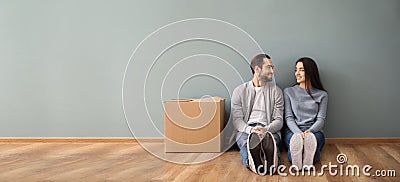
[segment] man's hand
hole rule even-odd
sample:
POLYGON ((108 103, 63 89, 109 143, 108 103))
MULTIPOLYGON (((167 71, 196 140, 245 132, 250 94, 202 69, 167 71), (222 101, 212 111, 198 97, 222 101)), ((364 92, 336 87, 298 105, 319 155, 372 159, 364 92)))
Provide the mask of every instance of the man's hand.
POLYGON ((254 126, 256 127, 252 127, 250 131, 252 133, 254 132, 258 134, 260 138, 263 138, 267 130, 265 127, 259 126, 254 126))
POLYGON ((255 126, 255 130, 261 132, 262 133, 266 133, 267 129, 264 127, 257 125, 259 126, 255 126))

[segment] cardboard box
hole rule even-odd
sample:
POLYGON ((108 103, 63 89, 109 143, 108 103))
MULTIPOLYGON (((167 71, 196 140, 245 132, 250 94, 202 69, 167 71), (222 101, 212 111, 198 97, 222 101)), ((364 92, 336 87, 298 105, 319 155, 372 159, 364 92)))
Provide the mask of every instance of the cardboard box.
POLYGON ((164 117, 165 125, 164 129, 165 137, 165 152, 221 152, 222 148, 221 138, 220 134, 224 127, 225 99, 218 97, 207 97, 209 98, 193 99, 175 99, 164 102, 164 117))

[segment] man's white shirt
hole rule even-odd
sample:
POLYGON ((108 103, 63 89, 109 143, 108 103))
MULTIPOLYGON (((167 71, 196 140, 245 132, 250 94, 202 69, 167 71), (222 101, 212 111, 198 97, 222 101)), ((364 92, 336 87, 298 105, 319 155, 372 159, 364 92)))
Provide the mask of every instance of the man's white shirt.
POLYGON ((263 87, 254 87, 256 93, 255 94, 254 102, 250 116, 248 122, 248 124, 255 123, 261 123, 265 125, 267 125, 267 120, 265 106, 265 100, 263 92, 263 87))

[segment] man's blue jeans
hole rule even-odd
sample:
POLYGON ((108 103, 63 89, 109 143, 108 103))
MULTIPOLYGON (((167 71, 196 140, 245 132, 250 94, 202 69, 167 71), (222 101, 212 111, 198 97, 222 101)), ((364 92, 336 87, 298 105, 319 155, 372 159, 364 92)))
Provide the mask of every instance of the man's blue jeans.
MULTIPOLYGON (((247 133, 239 132, 236 135, 236 140, 237 144, 240 149, 240 156, 243 163, 248 169, 249 167, 248 159, 247 146, 247 140, 249 135, 247 133)), ((280 154, 279 150, 280 138, 278 134, 274 133, 273 132, 273 136, 275 140, 278 153, 278 161, 280 161, 280 154)), ((250 124, 248 125, 254 127, 257 125, 256 123, 252 124, 250 124)), ((259 123, 257 124, 264 127, 264 125, 259 123)))
MULTIPOLYGON (((324 132, 318 131, 320 132, 312 133, 315 135, 317 142, 317 148, 314 157, 314 161, 312 162, 316 163, 320 158, 320 152, 323 147, 325 143, 325 137, 323 133, 324 132)), ((293 134, 293 132, 289 131, 284 137, 284 143, 286 147, 288 150, 288 158, 291 163, 292 161, 292 159, 290 149, 290 139, 292 138, 293 134)))

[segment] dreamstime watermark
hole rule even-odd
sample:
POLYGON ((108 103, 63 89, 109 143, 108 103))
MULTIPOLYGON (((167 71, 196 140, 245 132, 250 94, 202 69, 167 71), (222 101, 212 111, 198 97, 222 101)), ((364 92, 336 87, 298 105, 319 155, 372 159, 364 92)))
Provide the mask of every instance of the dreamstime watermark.
MULTIPOLYGON (((364 176, 371 177, 396 177, 396 170, 392 169, 379 169, 373 170, 372 166, 367 164, 360 167, 360 166, 356 164, 352 165, 353 164, 347 164, 347 160, 348 160, 346 155, 342 153, 337 155, 336 159, 339 164, 332 164, 332 162, 320 166, 319 173, 314 165, 306 165, 301 169, 294 165, 292 165, 288 168, 284 165, 279 165, 276 169, 278 175, 283 176, 289 176, 287 175, 296 176, 323 176, 325 173, 325 169, 327 169, 329 175, 334 176, 355 176, 360 177, 360 173, 364 176), (289 174, 285 171, 288 170, 289 174)), ((276 166, 272 165, 269 170, 261 170, 265 168, 261 165, 257 167, 258 174, 263 175, 268 175, 266 174, 273 175, 274 167, 276 166)))

